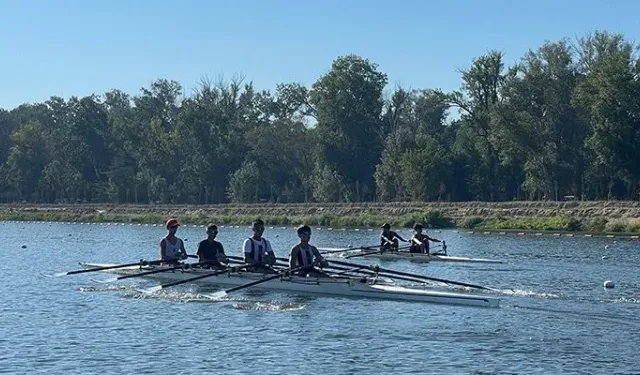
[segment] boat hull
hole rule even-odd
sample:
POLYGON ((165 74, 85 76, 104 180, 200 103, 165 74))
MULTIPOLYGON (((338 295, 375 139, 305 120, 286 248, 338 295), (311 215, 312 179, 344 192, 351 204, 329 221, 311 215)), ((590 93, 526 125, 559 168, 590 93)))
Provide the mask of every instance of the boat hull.
MULTIPOLYGON (((499 307, 499 299, 493 297, 424 289, 409 288, 385 283, 378 283, 366 278, 342 277, 326 278, 284 277, 260 283, 250 288, 312 294, 319 294, 350 297, 359 297, 392 300, 396 300, 482 307, 499 307)), ((247 272, 225 273, 208 277, 194 281, 193 284, 204 286, 234 287, 258 280, 270 275, 261 273, 247 272)), ((175 270, 146 275, 140 277, 158 281, 163 283, 183 280, 208 273, 214 273, 210 270, 200 269, 189 269, 187 270, 175 270)), ((102 271, 120 275, 130 275, 159 268, 155 267, 143 267, 135 266, 102 271)), ((99 267, 111 266, 113 264, 85 263, 80 264, 87 269, 99 267)))
POLYGON ((389 252, 362 255, 363 258, 377 258, 383 260, 406 260, 419 263, 427 263, 432 261, 473 263, 504 263, 503 261, 492 259, 451 256, 438 254, 411 253, 404 251, 395 251, 389 252))

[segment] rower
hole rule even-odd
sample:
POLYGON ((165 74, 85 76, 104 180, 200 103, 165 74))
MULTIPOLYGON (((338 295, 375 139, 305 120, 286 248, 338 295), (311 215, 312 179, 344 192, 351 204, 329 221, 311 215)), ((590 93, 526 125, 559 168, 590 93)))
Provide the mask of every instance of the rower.
POLYGON ((201 241, 198 245, 196 253, 199 263, 204 263, 203 268, 221 269, 223 267, 222 263, 228 264, 228 260, 224 252, 224 249, 221 243, 215 240, 218 233, 218 227, 214 224, 209 224, 206 229, 207 239, 201 241))
POLYGON ((388 251, 397 251, 399 247, 398 239, 404 242, 410 242, 404 239, 394 231, 389 230, 391 227, 389 223, 384 223, 382 227, 380 250, 381 252, 388 251))
POLYGON ((182 240, 175 235, 177 230, 180 225, 176 218, 170 218, 165 222, 165 227, 168 231, 168 233, 160 242, 160 259, 162 260, 162 264, 178 264, 180 260, 183 260, 187 258, 187 254, 182 240))
POLYGON ((269 241, 262 237, 264 230, 264 223, 260 218, 252 223, 252 229, 253 233, 252 237, 246 239, 243 244, 243 256, 245 263, 251 264, 252 266, 249 270, 254 272, 275 273, 277 272, 270 267, 276 262, 276 258, 269 241))
POLYGON ((410 240, 411 242, 410 253, 424 253, 429 254, 429 241, 438 242, 442 242, 441 240, 434 238, 422 233, 423 225, 419 223, 416 223, 413 228, 415 232, 410 240))
POLYGON ((300 240, 300 242, 291 248, 289 258, 289 269, 310 266, 311 268, 293 273, 300 276, 315 277, 330 277, 320 269, 328 266, 328 262, 322 257, 317 248, 309 243, 311 236, 311 228, 306 225, 302 225, 297 230, 297 234, 300 240))

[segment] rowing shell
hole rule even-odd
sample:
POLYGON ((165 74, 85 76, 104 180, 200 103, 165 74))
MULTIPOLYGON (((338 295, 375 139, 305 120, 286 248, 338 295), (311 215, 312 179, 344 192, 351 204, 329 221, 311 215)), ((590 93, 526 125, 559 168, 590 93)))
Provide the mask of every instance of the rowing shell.
MULTIPOLYGON (((355 255, 365 253, 369 253, 363 257, 377 258, 383 260, 408 260, 414 262, 426 263, 432 261, 462 262, 473 263, 504 263, 503 261, 494 259, 451 256, 439 254, 411 253, 407 251, 387 251, 380 253, 375 253, 370 250, 366 251, 359 250, 350 252, 355 255)), ((318 251, 334 251, 338 249, 323 248, 318 251)))
MULTIPOLYGON (((297 276, 287 277, 283 277, 258 284, 250 288, 255 288, 272 290, 351 297, 359 297, 392 300, 396 300, 482 307, 499 307, 500 299, 493 297, 424 289, 410 288, 373 278, 342 277, 320 278, 301 277, 297 276)), ((194 283, 203 286, 215 286, 232 287, 241 285, 264 278, 270 274, 248 272, 220 274, 194 281, 194 283)), ((207 273, 213 273, 213 271, 205 269, 189 269, 185 270, 176 270, 141 276, 162 282, 168 282, 182 280, 207 273)), ((122 275, 128 275, 156 269, 164 266, 151 266, 145 267, 134 266, 102 271, 122 275)), ((112 264, 91 263, 80 263, 86 269, 110 266, 112 264)))

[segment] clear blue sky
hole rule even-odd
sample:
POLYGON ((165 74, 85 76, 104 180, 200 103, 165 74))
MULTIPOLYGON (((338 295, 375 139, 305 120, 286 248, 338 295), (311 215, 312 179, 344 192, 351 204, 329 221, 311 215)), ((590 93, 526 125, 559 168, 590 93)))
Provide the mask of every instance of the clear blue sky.
POLYGON ((393 1, 371 0, 228 0, 185 0, 181 1, 121 0, 0 0, 0 108, 10 109, 22 103, 43 101, 54 95, 66 97, 99 94, 114 88, 134 94, 157 78, 176 79, 189 93, 203 76, 228 78, 241 73, 259 89, 274 89, 277 83, 297 81, 309 86, 328 69, 337 56, 352 53, 365 57, 378 64, 380 70, 388 74, 391 88, 398 84, 413 88, 440 88, 447 91, 460 87, 460 79, 456 69, 466 68, 474 58, 492 49, 504 50, 508 63, 517 60, 529 49, 538 47, 546 40, 554 41, 564 37, 575 38, 596 29, 622 33, 633 41, 640 30, 640 1, 606 0, 527 0, 399 0, 393 1))

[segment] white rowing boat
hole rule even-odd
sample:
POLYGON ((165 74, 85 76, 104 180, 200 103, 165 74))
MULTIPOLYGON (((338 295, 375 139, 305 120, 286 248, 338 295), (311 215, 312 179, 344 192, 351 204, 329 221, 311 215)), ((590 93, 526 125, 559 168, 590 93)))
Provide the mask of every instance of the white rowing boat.
MULTIPOLYGON (((408 260, 413 262, 426 263, 432 261, 460 262, 473 263, 504 263, 503 261, 494 259, 464 257, 433 253, 429 254, 421 253, 411 253, 407 251, 386 251, 381 253, 374 250, 350 250, 343 253, 366 258, 377 258, 383 260, 408 260)), ((323 248, 318 250, 321 251, 333 252, 334 256, 339 249, 323 248)))
MULTIPOLYGON (((383 280, 372 277, 348 277, 314 278, 293 276, 289 277, 282 276, 278 278, 261 283, 250 288, 256 288, 281 291, 356 297, 422 302, 455 305, 461 305, 483 307, 499 307, 500 299, 493 297, 425 289, 411 288, 393 284, 391 280, 383 280)), ((234 287, 262 279, 270 274, 247 272, 240 272, 219 274, 197 280, 194 284, 209 286, 234 287)), ((163 272, 140 276, 162 282, 170 282, 183 280, 213 272, 206 269, 187 269, 163 272)), ((122 275, 130 275, 157 269, 164 266, 131 266, 101 271, 122 275)), ((114 264, 86 263, 80 263, 83 268, 88 269, 115 266, 114 264)))

